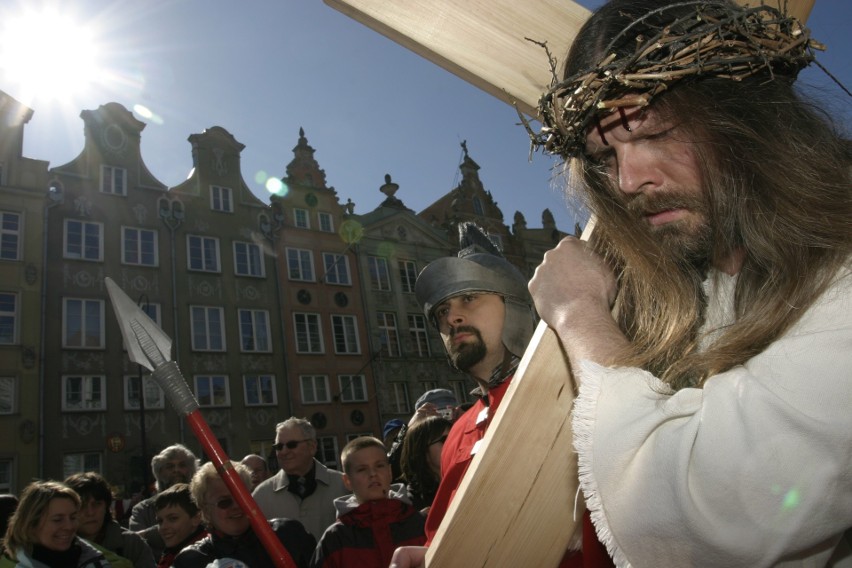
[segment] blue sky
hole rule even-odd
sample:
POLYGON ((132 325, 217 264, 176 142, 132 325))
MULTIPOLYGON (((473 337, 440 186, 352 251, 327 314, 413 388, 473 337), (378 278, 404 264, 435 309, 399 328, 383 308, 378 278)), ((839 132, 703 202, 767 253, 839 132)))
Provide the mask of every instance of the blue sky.
MULTIPOLYGON (((378 190, 388 172, 400 186, 398 197, 417 212, 457 185, 462 140, 466 140, 472 158, 481 166, 480 176, 502 209, 509 225, 516 210, 523 212, 530 226, 539 226, 543 208, 551 208, 561 229, 572 230, 574 219, 551 180, 555 160, 538 154, 528 161, 529 145, 514 109, 332 9, 319 0, 63 0, 0 0, 0 21, 13 20, 17 13, 53 3, 95 35, 106 78, 99 86, 70 98, 24 97, 24 89, 0 69, 0 87, 36 110, 25 134, 24 156, 49 160, 54 167, 74 159, 83 146, 83 126, 79 113, 115 100, 131 110, 138 104, 150 110, 154 117, 136 116, 148 124, 142 135, 142 156, 152 173, 170 187, 184 180, 191 167, 190 135, 213 126, 223 126, 247 147, 242 154, 242 174, 252 190, 266 201, 263 179, 282 176, 302 126, 330 185, 335 186, 342 204, 351 197, 359 214, 373 209, 384 197, 378 190)), ((809 22, 814 37, 830 47, 819 59, 848 86, 852 86, 849 23, 852 19, 852 3, 848 0, 817 0, 809 22)), ((823 86, 849 124, 851 101, 836 87, 827 87, 822 72, 807 70, 802 79, 823 86)), ((591 7, 599 2, 584 0, 580 3, 591 7)), ((62 84, 52 86, 61 96, 62 84)))

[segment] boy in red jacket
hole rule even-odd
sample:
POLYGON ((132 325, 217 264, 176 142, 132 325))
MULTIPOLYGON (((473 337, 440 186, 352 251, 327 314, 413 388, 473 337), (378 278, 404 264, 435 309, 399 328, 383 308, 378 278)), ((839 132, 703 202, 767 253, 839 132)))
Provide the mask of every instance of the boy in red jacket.
POLYGON ((323 533, 310 563, 312 568, 330 568, 351 566, 385 568, 390 564, 395 547, 407 545, 421 545, 425 543, 424 518, 411 504, 402 484, 391 485, 392 473, 385 447, 381 441, 372 437, 358 437, 344 447, 341 457, 344 471, 343 482, 353 494, 335 499, 334 503, 338 512, 337 521, 323 533))

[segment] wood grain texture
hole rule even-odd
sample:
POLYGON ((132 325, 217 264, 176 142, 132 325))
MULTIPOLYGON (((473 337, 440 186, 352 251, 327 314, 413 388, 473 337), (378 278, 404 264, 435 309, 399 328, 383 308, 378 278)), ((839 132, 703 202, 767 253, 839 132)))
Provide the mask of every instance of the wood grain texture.
POLYGON ((511 105, 516 102, 523 112, 533 117, 540 96, 552 81, 545 50, 525 38, 547 43, 551 52, 561 58, 566 52, 576 32, 590 14, 588 10, 572 1, 560 0, 324 0, 330 5, 511 105))
MULTIPOLYGON (((550 53, 561 61, 579 29, 592 12, 572 0, 324 0, 331 6, 509 104, 516 104, 527 116, 535 116, 538 99, 552 81, 545 49, 525 38, 547 43, 550 53)), ((786 0, 791 13, 805 22, 815 0, 786 0)), ((755 5, 755 0, 737 0, 743 4, 755 5)), ((769 4, 774 5, 785 0, 770 0, 769 4)))

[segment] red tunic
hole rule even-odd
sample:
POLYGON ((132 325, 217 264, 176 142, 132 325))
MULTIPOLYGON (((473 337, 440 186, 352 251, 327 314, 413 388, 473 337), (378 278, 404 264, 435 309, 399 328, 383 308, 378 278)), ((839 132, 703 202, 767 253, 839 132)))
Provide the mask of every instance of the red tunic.
MULTIPOLYGON (((484 436, 488 426, 501 402, 512 379, 510 376, 505 382, 488 391, 489 407, 480 399, 454 423, 444 444, 441 456, 442 479, 427 518, 425 526, 427 545, 431 543, 472 460, 474 447, 484 436), (487 408, 487 414, 483 412, 487 408)), ((576 551, 568 551, 560 564, 560 568, 610 568, 614 566, 603 545, 597 540, 587 511, 584 515, 583 524, 583 553, 576 551)), ((565 507, 572 506, 566 502, 565 507)))
POLYGON ((486 406, 480 397, 471 408, 455 421, 444 444, 441 456, 441 465, 442 479, 428 514, 425 530, 428 544, 430 544, 447 511, 450 504, 473 458, 472 452, 475 446, 483 437, 511 381, 511 376, 501 384, 488 391, 489 406, 486 406), (486 408, 488 414, 482 421, 476 422, 486 408))

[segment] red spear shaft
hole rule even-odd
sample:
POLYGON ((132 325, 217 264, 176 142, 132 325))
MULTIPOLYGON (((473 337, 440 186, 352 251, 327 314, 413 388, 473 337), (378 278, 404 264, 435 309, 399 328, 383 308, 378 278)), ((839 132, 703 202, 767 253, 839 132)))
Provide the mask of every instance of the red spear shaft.
POLYGON ((198 403, 189 388, 178 367, 171 359, 171 339, 109 278, 104 279, 120 326, 130 360, 149 369, 177 412, 184 414, 189 425, 235 500, 246 515, 268 554, 279 568, 296 568, 295 563, 268 523, 223 449, 201 414, 198 403))

